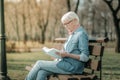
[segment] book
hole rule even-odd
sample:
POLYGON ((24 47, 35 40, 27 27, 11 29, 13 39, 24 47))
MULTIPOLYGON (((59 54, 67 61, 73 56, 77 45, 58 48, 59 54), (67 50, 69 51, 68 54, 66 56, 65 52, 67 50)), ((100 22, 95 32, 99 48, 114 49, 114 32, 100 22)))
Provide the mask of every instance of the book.
POLYGON ((44 47, 41 49, 47 54, 55 58, 61 59, 61 56, 57 55, 56 52, 60 52, 60 50, 54 48, 50 48, 44 47))

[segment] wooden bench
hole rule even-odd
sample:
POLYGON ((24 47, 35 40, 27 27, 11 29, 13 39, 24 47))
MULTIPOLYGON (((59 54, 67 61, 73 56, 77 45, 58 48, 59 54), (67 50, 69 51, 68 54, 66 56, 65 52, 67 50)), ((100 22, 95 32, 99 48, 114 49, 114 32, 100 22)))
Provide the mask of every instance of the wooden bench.
MULTIPOLYGON (((48 77, 48 80, 54 80, 54 78, 57 78, 57 80, 102 80, 102 59, 104 51, 104 47, 103 43, 108 42, 108 38, 96 38, 98 39, 93 39, 89 40, 89 44, 90 42, 89 47, 90 57, 89 61, 85 63, 85 68, 83 74, 77 75, 79 74, 72 74, 68 75, 64 74, 55 74, 48 77)), ((65 42, 66 38, 56 38, 54 42, 63 43, 65 42)))

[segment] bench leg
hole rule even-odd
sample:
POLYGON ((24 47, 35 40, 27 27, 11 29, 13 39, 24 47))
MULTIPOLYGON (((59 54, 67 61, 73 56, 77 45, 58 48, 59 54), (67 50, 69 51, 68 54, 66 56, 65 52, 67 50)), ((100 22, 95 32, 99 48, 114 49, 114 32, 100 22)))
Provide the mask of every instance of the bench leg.
POLYGON ((47 80, 50 80, 50 76, 47 76, 47 80))

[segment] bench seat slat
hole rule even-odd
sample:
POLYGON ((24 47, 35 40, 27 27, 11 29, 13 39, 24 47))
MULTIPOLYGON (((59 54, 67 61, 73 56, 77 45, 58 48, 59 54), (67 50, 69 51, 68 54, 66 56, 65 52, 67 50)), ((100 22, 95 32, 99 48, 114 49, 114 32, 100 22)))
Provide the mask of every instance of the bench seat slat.
POLYGON ((52 77, 52 75, 50 79, 53 80, 55 80, 51 78, 57 77, 59 80, 92 80, 97 78, 97 76, 93 74, 87 75, 63 75, 61 74, 56 76, 52 77))

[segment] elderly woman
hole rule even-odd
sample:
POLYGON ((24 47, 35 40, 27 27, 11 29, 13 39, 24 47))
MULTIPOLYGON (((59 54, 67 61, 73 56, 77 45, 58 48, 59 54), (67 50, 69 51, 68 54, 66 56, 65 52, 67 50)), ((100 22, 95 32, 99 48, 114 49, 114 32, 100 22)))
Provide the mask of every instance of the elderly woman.
POLYGON ((38 60, 31 70, 27 76, 25 80, 47 80, 47 76, 51 75, 55 73, 60 74, 82 74, 82 73, 84 69, 84 62, 88 61, 89 57, 88 44, 88 37, 86 32, 80 24, 79 22, 79 18, 77 14, 74 12, 70 11, 63 15, 63 18, 62 16, 61 21, 68 32, 69 35, 67 40, 64 45, 63 49, 64 50, 60 52, 56 52, 56 54, 61 56, 62 58, 61 60, 57 61, 48 61, 38 60))

